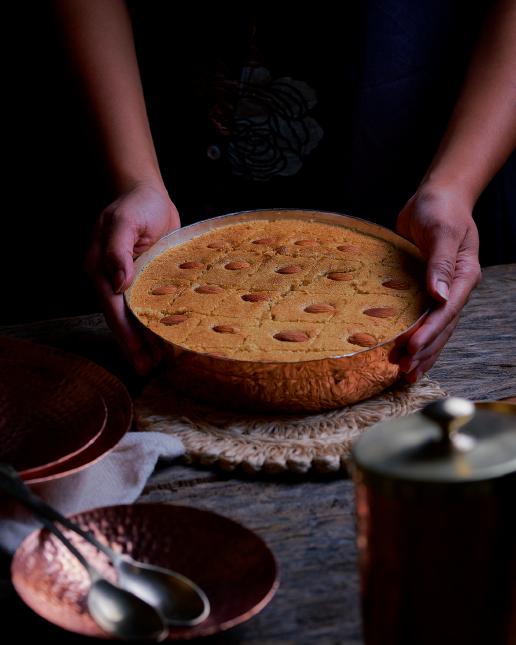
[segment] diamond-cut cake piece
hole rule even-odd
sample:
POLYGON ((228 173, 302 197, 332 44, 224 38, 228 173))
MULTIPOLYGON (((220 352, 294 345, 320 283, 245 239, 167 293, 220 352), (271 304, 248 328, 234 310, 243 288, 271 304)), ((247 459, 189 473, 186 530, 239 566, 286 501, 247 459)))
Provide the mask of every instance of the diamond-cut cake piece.
POLYGON ((213 348, 231 348, 235 349, 241 346, 253 329, 249 321, 243 321, 237 318, 221 316, 211 316, 204 319, 199 326, 188 339, 188 346, 203 347, 210 351, 213 348))
POLYGON ((263 261, 263 256, 247 252, 241 252, 237 250, 223 257, 219 263, 211 268, 203 274, 201 283, 217 285, 224 288, 236 287, 247 280, 250 276, 254 274, 263 261))
MULTIPOLYGON (((287 242, 291 237, 293 233, 291 220, 279 220, 275 221, 262 221, 261 226, 256 228, 248 238, 248 239, 240 244, 239 249, 252 252, 263 253, 269 252, 277 246, 287 242)), ((298 220, 297 223, 300 230, 306 227, 307 223, 298 220)))
POLYGON ((143 313, 152 317, 157 317, 163 308, 176 300, 189 285, 189 281, 175 279, 164 281, 154 279, 140 279, 136 280, 133 286, 131 294, 131 305, 136 314, 143 313))
POLYGON ((390 254, 396 251, 396 247, 391 243, 368 234, 349 229, 343 228, 343 234, 339 242, 338 246, 356 246, 363 252, 370 250, 376 249, 384 253, 390 254))
POLYGON ((271 308, 271 319, 275 321, 304 322, 324 323, 332 319, 338 310, 344 306, 349 302, 350 298, 330 295, 329 296, 306 293, 299 291, 295 291, 284 298, 271 308))
POLYGON ((381 261, 379 265, 411 275, 413 280, 420 283, 423 287, 426 283, 426 269, 424 263, 418 261, 402 250, 397 250, 397 252, 388 256, 381 261))
POLYGON ((219 257, 224 254, 219 250, 213 255, 213 250, 201 248, 189 248, 188 243, 176 246, 166 250, 149 263, 142 272, 142 276, 146 279, 156 278, 161 281, 165 280, 178 279, 192 281, 205 272, 211 266, 218 261, 219 257))
POLYGON ((260 328, 252 329, 242 349, 253 349, 287 351, 304 351, 310 348, 313 342, 323 328, 323 324, 299 322, 294 323, 269 321, 262 321, 260 328))
POLYGON ((149 321, 148 328, 165 338, 165 339, 177 344, 183 343, 205 317, 200 315, 188 313, 180 317, 187 319, 172 325, 163 323, 162 320, 168 318, 168 316, 164 316, 158 321, 149 321))
POLYGON ((306 275, 310 270, 312 266, 312 261, 305 258, 299 258, 295 260, 288 257, 266 257, 263 261, 260 267, 255 274, 250 277, 244 285, 252 291, 276 291, 285 293, 301 283, 306 275))
POLYGON ((356 286, 367 279, 370 271, 370 267, 362 267, 360 262, 343 261, 324 258, 316 262, 308 273, 302 284, 297 287, 297 290, 307 293, 331 294, 335 296, 352 296, 356 291, 356 286))
POLYGON ((201 314, 208 315, 230 295, 229 291, 217 285, 204 285, 194 284, 186 290, 167 307, 167 312, 174 313, 183 313, 189 311, 201 314))
POLYGON ((421 289, 421 282, 415 279, 413 275, 396 268, 380 264, 372 267, 370 276, 366 281, 357 286, 357 292, 364 294, 379 294, 397 296, 409 300, 413 300, 421 289))
POLYGON ((338 245, 343 238, 345 229, 340 227, 316 222, 312 222, 297 230, 294 227, 289 237, 284 238, 275 250, 278 254, 296 257, 309 257, 315 259, 322 257, 340 259, 342 258, 342 254, 334 249, 338 245))
POLYGON ((409 303, 405 300, 394 296, 387 296, 380 294, 356 294, 346 306, 336 312, 335 316, 331 320, 328 324, 337 324, 343 322, 357 324, 375 331, 392 329, 399 317, 407 307, 409 303))
POLYGON ((427 292, 421 290, 403 311, 397 321, 398 325, 404 329, 406 329, 416 322, 428 309, 434 301, 432 299, 427 292))
POLYGON ((250 235, 252 236, 254 229, 261 228, 263 223, 260 221, 250 221, 252 222, 239 223, 218 228, 210 231, 192 239, 187 243, 200 249, 207 249, 212 251, 218 249, 222 256, 230 252, 235 248, 239 247, 242 242, 247 240, 250 235))
POLYGON ((336 355, 345 355, 355 353, 374 346, 379 342, 371 332, 369 328, 367 335, 371 341, 367 345, 362 341, 361 332, 355 330, 355 327, 351 324, 343 323, 327 324, 313 345, 313 350, 319 350, 327 352, 332 352, 336 355))
POLYGON ((246 290, 237 290, 232 292, 223 302, 219 304, 213 312, 213 316, 227 316, 237 318, 243 321, 252 320, 258 321, 262 318, 264 313, 269 311, 271 307, 281 298, 279 292, 250 292, 246 290))

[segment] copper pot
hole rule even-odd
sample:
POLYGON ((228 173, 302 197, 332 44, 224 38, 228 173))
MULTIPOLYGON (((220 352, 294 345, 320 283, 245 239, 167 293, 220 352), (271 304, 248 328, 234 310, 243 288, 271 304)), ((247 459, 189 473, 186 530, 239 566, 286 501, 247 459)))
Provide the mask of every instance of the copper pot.
POLYGON ((370 645, 514 645, 516 641, 516 514, 514 510, 516 491, 516 406, 495 402, 474 404, 464 399, 453 398, 429 404, 423 413, 377 425, 359 438, 353 449, 353 466, 357 497, 358 535, 362 584, 362 598, 365 644, 370 645))
MULTIPOLYGON (((368 398, 391 385, 402 376, 397 363, 402 349, 427 316, 428 310, 418 321, 403 333, 377 346, 345 356, 292 363, 282 362, 271 363, 235 360, 229 358, 209 356, 177 345, 148 330, 133 312, 137 325, 162 352, 161 364, 175 388, 185 395, 219 406, 248 411, 271 412, 312 412, 332 409, 368 398)), ((426 261, 415 246, 393 232, 373 223, 335 213, 292 209, 250 211, 227 215, 208 220, 177 230, 162 238, 147 252, 138 257, 135 262, 135 272, 137 276, 149 262, 165 250, 213 229, 243 221, 293 219, 320 222, 347 227, 386 240, 407 253, 424 267, 426 261)), ((124 295, 130 312, 131 288, 124 295)))

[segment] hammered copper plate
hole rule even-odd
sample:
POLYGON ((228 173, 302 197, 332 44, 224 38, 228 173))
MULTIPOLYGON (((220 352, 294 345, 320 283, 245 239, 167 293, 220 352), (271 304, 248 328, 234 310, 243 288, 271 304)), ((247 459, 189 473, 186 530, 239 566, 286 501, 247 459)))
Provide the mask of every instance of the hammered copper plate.
POLYGON ((103 429, 95 440, 83 450, 63 463, 50 467, 42 475, 22 477, 27 483, 34 483, 59 478, 82 469, 97 461, 114 448, 129 429, 132 421, 132 401, 125 387, 115 376, 100 366, 82 357, 60 350, 28 341, 0 337, 0 359, 25 361, 35 366, 49 366, 55 370, 63 372, 69 377, 83 380, 101 396, 107 408, 107 418, 103 429))
POLYGON ((89 446, 99 435, 106 424, 107 410, 103 398, 83 380, 48 367, 15 360, 0 359, 0 461, 12 465, 23 476, 36 476, 45 472, 48 468, 63 464, 89 446))
MULTIPOLYGON (((124 552, 143 562, 168 568, 187 576, 204 590, 210 601, 211 613, 204 623, 188 628, 171 629, 168 640, 186 640, 225 630, 246 620, 257 613, 270 601, 279 585, 278 572, 273 554, 261 538, 238 523, 214 513, 189 507, 152 504, 138 504, 100 508, 71 516, 84 529, 93 531, 99 540, 109 543, 115 550, 124 552)), ((46 530, 37 530, 27 537, 15 553, 11 568, 13 585, 24 602, 42 617, 67 630, 97 638, 111 639, 92 619, 87 608, 87 595, 90 585, 87 572, 62 544, 46 530)), ((116 575, 107 558, 75 533, 64 531, 86 558, 111 581, 116 582, 116 575)))

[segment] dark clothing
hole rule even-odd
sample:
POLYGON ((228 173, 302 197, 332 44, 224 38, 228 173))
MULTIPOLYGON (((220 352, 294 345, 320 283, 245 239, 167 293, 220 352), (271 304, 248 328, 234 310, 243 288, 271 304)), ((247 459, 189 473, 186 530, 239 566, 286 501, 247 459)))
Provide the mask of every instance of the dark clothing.
MULTIPOLYGON (((254 12, 245 13, 245 5, 225 2, 195 3, 193 10, 177 10, 177 3, 130 3, 138 52, 151 126, 165 182, 185 224, 223 213, 260 208, 293 207, 334 211, 363 218, 394 229, 399 211, 416 190, 435 153, 454 105, 474 41, 490 2, 399 0, 367 1, 343 6, 337 18, 333 4, 318 3, 309 14, 293 4, 290 12, 278 15, 275 3, 262 2, 254 12)), ((514 154, 483 195, 474 211, 481 237, 481 263, 516 262, 516 158, 514 154)))

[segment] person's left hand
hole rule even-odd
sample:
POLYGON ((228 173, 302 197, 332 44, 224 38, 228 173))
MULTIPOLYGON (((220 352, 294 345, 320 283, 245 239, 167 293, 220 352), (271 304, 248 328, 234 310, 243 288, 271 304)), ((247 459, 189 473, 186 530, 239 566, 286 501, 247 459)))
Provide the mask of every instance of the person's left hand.
POLYGON ((406 372, 406 380, 412 383, 431 368, 439 356, 445 344, 453 333, 458 322, 462 308, 470 301, 472 291, 480 284, 481 273, 478 257, 479 241, 477 229, 472 217, 471 211, 460 194, 451 190, 433 186, 429 183, 423 183, 416 193, 408 202, 399 215, 396 228, 398 233, 416 244, 423 256, 428 257, 427 280, 427 291, 437 303, 421 327, 411 337, 399 364, 402 371, 406 372))

